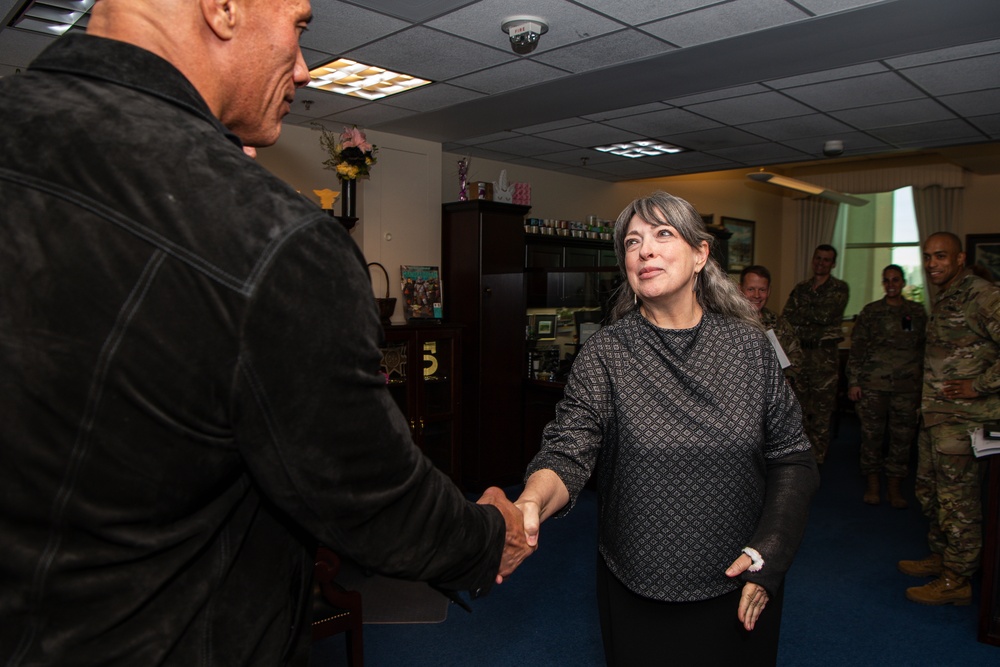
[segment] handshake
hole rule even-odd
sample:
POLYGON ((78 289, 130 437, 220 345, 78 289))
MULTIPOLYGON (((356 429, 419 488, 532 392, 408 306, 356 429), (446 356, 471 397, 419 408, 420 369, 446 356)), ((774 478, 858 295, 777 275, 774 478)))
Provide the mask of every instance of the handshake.
POLYGON ((522 502, 523 496, 515 503, 510 502, 504 492, 496 487, 489 487, 476 503, 491 505, 497 508, 503 516, 506 527, 505 543, 496 582, 500 584, 507 577, 529 556, 537 549, 539 518, 538 504, 531 502, 522 502))

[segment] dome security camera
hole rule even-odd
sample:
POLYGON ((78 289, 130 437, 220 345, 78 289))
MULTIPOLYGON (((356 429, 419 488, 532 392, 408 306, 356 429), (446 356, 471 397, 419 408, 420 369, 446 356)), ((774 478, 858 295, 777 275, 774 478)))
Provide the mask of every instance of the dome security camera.
POLYGON ((548 26, 544 19, 533 16, 511 16, 503 20, 501 28, 509 37, 512 51, 520 55, 524 55, 534 51, 542 35, 548 31, 548 26))

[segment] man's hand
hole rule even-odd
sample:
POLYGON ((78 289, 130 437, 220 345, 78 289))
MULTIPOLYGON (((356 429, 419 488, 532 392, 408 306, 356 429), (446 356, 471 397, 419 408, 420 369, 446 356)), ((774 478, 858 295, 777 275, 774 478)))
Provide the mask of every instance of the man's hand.
POLYGON ((978 398, 980 394, 972 388, 973 379, 964 379, 960 380, 948 380, 943 383, 942 392, 943 397, 950 400, 961 399, 971 399, 978 398))
POLYGON ((508 499, 502 490, 496 487, 489 487, 477 502, 479 504, 488 504, 497 507, 503 516, 506 527, 506 535, 504 548, 499 571, 495 581, 499 584, 507 577, 530 555, 534 552, 536 547, 528 546, 522 512, 512 503, 508 499))
POLYGON ((857 401, 861 399, 862 395, 862 390, 860 386, 852 386, 848 388, 847 397, 852 401, 857 401))

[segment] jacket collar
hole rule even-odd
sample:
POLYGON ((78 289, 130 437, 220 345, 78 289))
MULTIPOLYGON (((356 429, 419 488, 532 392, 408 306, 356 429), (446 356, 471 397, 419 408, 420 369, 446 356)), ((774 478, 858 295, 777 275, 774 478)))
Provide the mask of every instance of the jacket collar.
POLYGON ((224 126, 212 113, 204 99, 193 85, 171 63, 149 51, 128 43, 80 33, 62 36, 39 55, 28 69, 70 74, 106 81, 155 96, 201 117, 238 146, 242 146, 241 140, 224 126))

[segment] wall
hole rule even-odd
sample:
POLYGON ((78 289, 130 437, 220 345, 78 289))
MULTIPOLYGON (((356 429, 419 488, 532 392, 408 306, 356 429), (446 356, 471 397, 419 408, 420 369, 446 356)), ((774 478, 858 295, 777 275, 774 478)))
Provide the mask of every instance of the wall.
MULTIPOLYGON (((357 214, 360 220, 350 233, 368 261, 383 264, 389 276, 389 295, 398 299, 392 322, 404 323, 400 283, 400 266, 405 264, 439 266, 441 257, 440 228, 441 153, 440 144, 386 133, 366 131, 367 139, 378 147, 377 162, 372 168, 370 178, 359 180, 357 214)), ((258 161, 308 198, 319 203, 313 189, 341 189, 334 173, 323 168, 322 162, 328 157, 319 144, 319 130, 286 125, 279 140, 274 146, 258 150, 258 161)), ((380 270, 372 266, 373 294, 378 297, 385 297, 386 283, 380 270)), ((340 214, 339 200, 333 208, 340 214)))
MULTIPOLYGON (((532 186, 531 217, 582 220, 591 215, 613 220, 631 200, 659 188, 690 201, 701 213, 755 221, 755 262, 769 267, 773 277, 770 307, 779 312, 796 281, 797 205, 790 192, 746 181, 746 169, 615 183, 480 158, 470 159, 469 181, 498 181, 501 170, 506 169, 508 182, 529 182, 532 186)), ((440 265, 440 204, 457 200, 459 189, 457 163, 462 155, 442 152, 439 144, 370 130, 367 137, 380 148, 371 179, 359 182, 359 224, 351 233, 369 261, 380 261, 390 273, 390 294, 400 300, 398 267, 402 264, 440 265)), ((259 162, 311 199, 319 201, 311 190, 325 188, 340 189, 333 173, 322 168, 324 157, 316 129, 285 125, 280 141, 273 147, 259 150, 259 162)), ((963 208, 958 219, 958 234, 995 233, 1000 229, 996 208, 1000 175, 984 176, 966 172, 963 208)), ((379 271, 373 274, 375 296, 384 296, 385 285, 379 271)), ((875 160, 836 166, 841 170, 863 169, 875 160)), ((397 305, 394 322, 403 322, 401 306, 397 305)))

